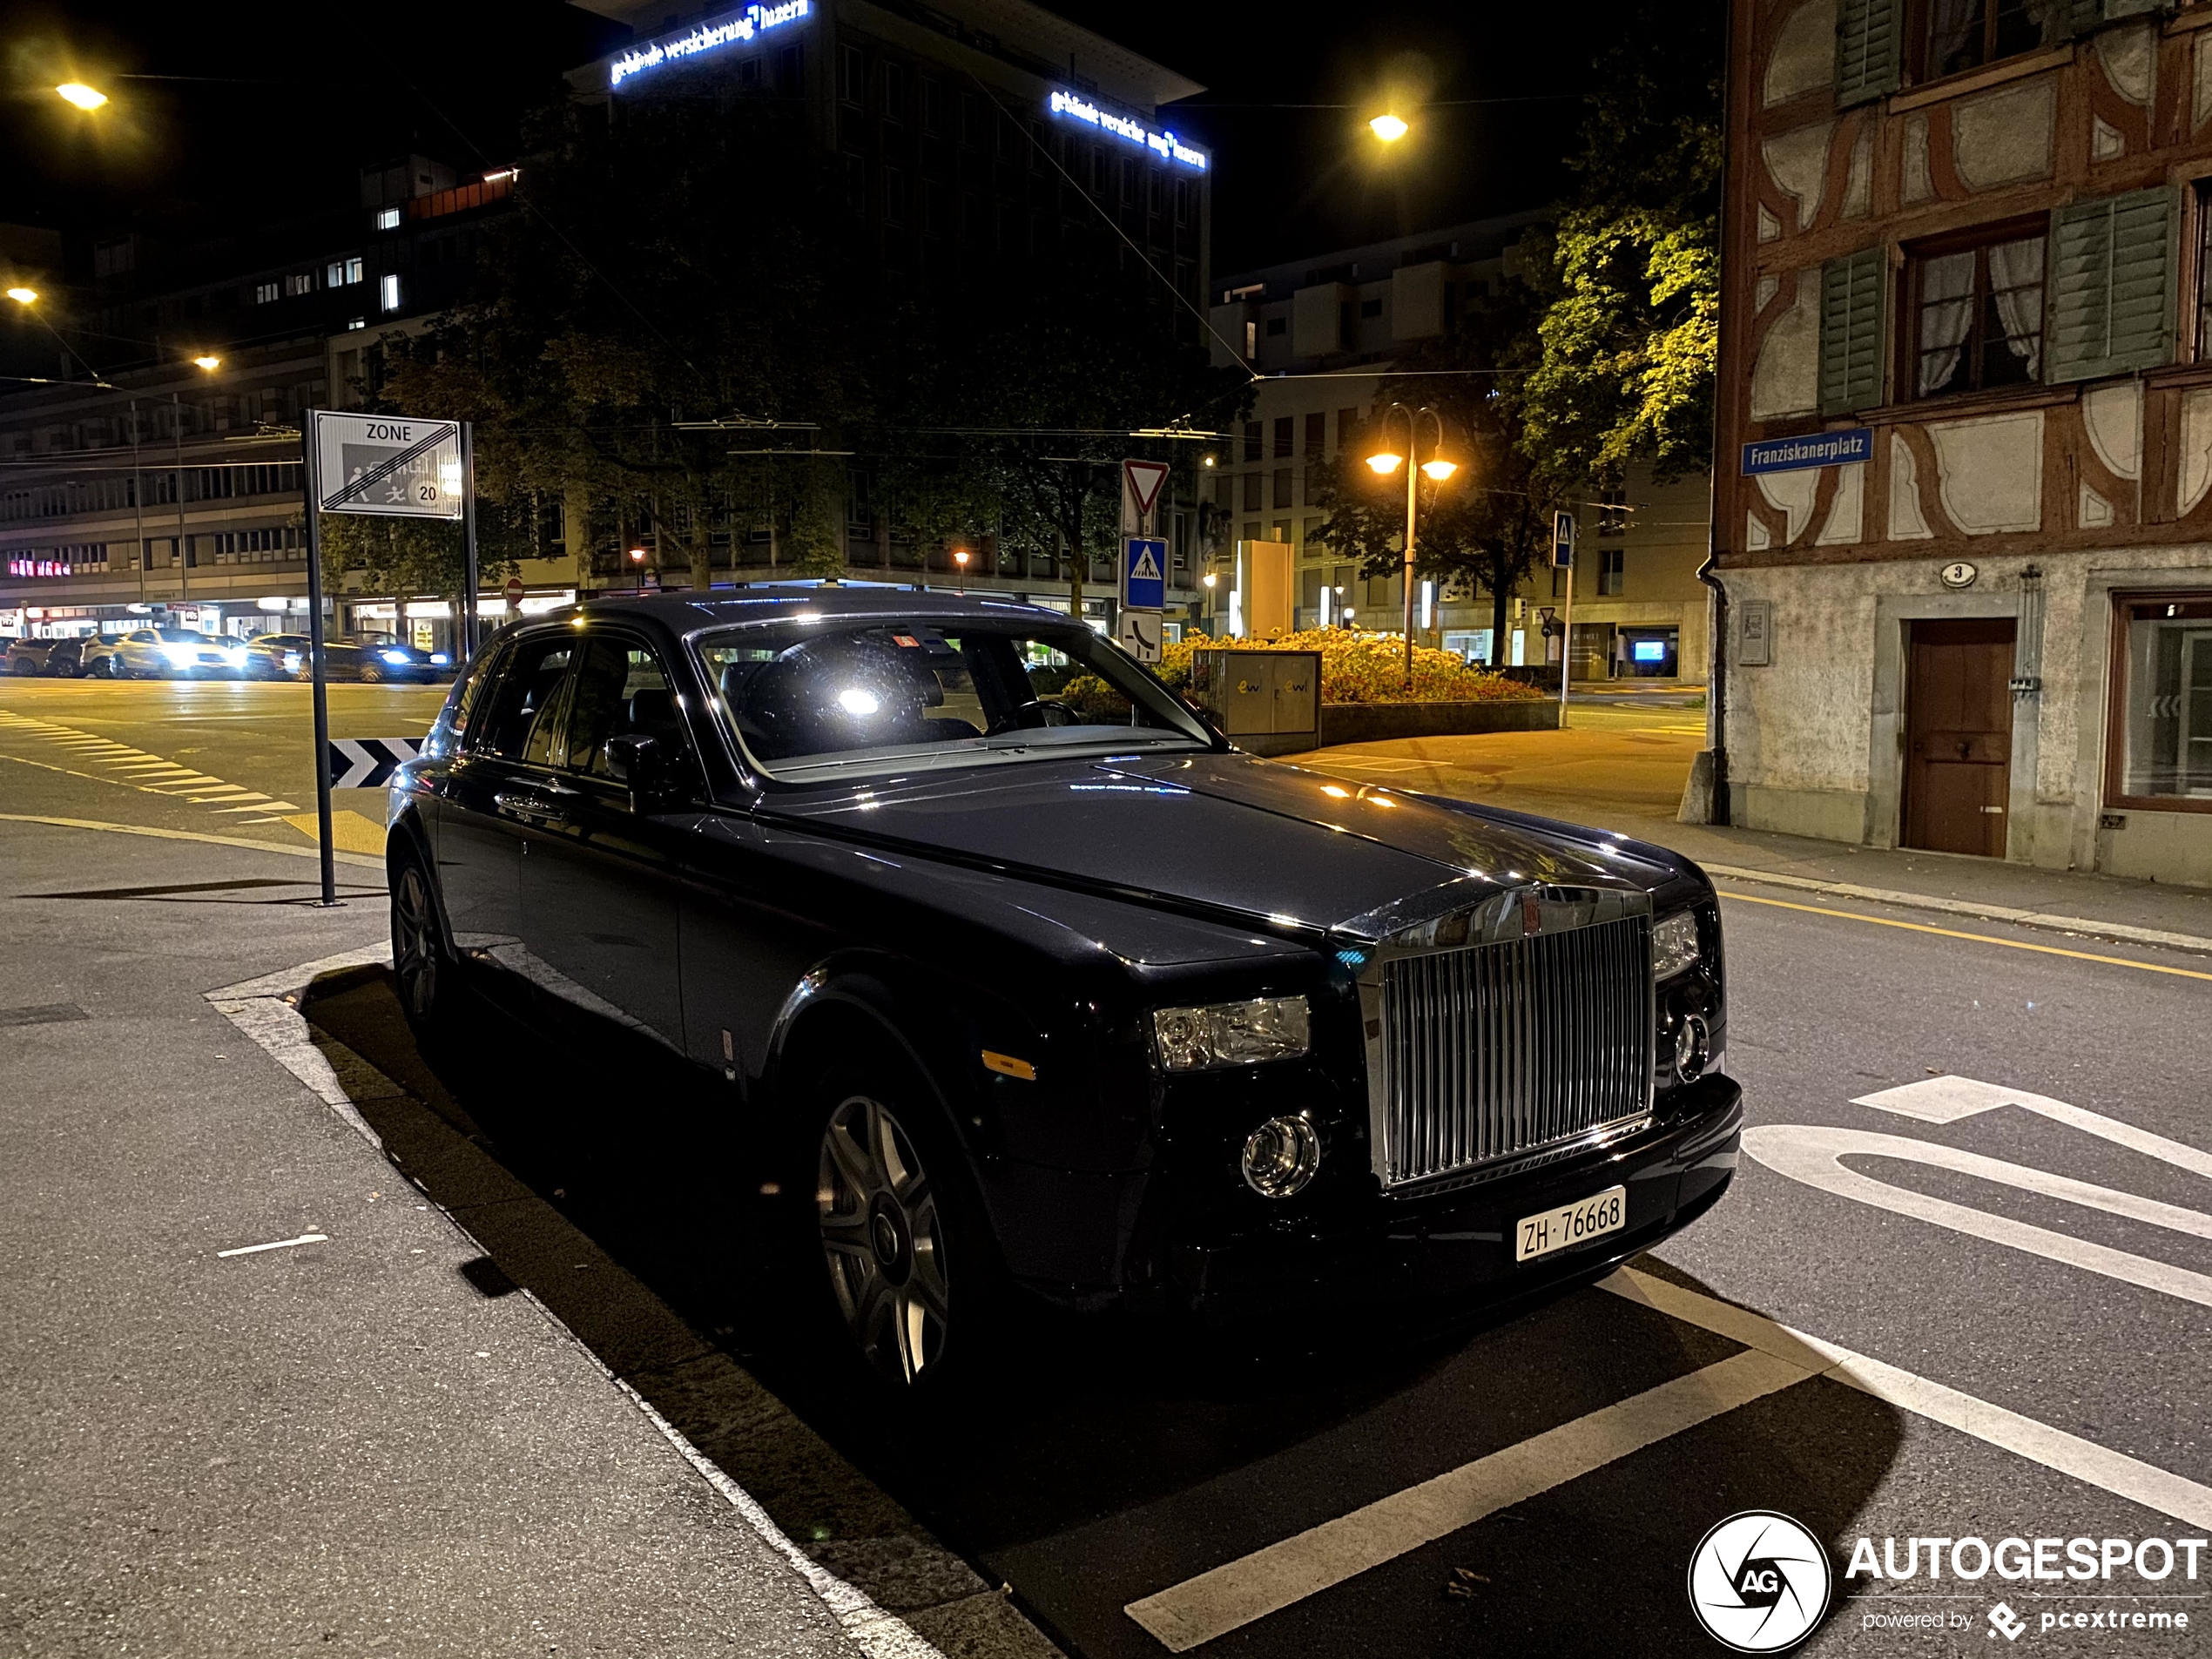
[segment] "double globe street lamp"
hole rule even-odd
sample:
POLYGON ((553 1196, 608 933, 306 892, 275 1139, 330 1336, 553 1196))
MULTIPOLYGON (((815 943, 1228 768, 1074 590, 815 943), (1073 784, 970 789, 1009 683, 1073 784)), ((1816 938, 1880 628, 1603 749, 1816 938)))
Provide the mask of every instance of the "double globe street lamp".
POLYGON ((1409 691, 1413 683, 1414 577, 1419 475, 1424 475, 1439 485, 1448 480, 1459 470, 1456 463, 1444 457, 1445 436, 1441 415, 1427 405, 1415 409, 1393 401, 1384 412, 1380 431, 1380 449, 1366 457, 1366 464, 1379 476, 1386 476, 1403 469, 1406 479, 1406 524, 1403 542, 1405 684, 1409 691), (1401 415, 1406 418, 1409 437, 1403 455, 1388 448, 1393 417, 1401 415), (1422 421, 1433 423, 1435 436, 1429 461, 1418 461, 1422 421))

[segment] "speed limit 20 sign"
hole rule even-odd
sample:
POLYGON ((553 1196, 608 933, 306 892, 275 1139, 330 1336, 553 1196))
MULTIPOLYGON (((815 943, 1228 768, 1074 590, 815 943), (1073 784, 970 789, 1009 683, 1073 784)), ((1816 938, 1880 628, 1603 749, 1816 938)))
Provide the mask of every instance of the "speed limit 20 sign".
POLYGON ((458 422, 314 411, 309 415, 319 466, 320 511, 459 521, 464 510, 463 465, 458 422))

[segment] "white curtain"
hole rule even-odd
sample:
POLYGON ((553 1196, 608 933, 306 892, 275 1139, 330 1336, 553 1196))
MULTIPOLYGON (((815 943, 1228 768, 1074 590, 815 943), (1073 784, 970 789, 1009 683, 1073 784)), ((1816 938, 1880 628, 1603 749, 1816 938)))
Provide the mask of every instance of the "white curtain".
POLYGON ((1993 0, 1932 0, 1929 8, 1929 41, 1928 75, 1937 78, 1981 62, 1982 37, 1986 6, 1993 0))
POLYGON ((1973 309, 1975 254, 1972 251, 1927 260, 1921 271, 1917 393, 1924 397, 1946 386, 1959 368, 1962 347, 1971 329, 1973 309))
POLYGON ((2006 336, 2007 349, 2024 361, 2028 379, 2040 377, 2045 241, 2041 236, 1991 246, 1987 251, 1991 288, 2006 336))

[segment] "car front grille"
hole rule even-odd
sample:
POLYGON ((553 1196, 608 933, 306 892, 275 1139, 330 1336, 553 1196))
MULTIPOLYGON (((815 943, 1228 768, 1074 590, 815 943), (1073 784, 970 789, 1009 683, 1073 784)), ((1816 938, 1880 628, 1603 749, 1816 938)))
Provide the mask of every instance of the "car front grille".
POLYGON ((1399 956, 1383 963, 1379 1170, 1386 1188, 1482 1174, 1565 1153, 1648 1116, 1652 1102, 1654 1009, 1649 917, 1634 914, 1591 925, 1468 947, 1399 956))

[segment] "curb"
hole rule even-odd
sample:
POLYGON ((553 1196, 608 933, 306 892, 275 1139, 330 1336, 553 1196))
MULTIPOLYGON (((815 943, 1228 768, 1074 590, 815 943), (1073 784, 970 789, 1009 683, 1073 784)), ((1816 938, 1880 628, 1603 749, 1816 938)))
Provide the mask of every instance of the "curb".
POLYGON ((2212 955, 2212 937, 1987 904, 1711 863, 1699 864, 1709 875, 1838 897, 2004 922, 2027 927, 2212 955))
MULTIPOLYGON (((1016 1638, 1022 1653, 1056 1656, 1060 1650, 998 1592, 984 1591, 942 1606, 917 1611, 932 1624, 936 1642, 921 1635, 901 1614, 885 1608, 865 1591, 813 1560, 754 1500, 628 1381, 617 1375, 533 1292, 523 1286, 520 1291, 553 1330, 642 1413, 692 1468, 820 1598, 846 1635, 867 1659, 938 1659, 1008 1649, 992 1640, 1011 1618, 1025 1627, 1016 1638)), ((353 1103, 364 1098, 413 1099, 408 1090, 357 1053, 311 1025, 299 1007, 311 981, 326 974, 390 961, 389 947, 377 944, 334 954, 203 994, 211 1007, 298 1080, 382 1156, 385 1143, 353 1103)), ((449 1209, 432 1206, 481 1253, 489 1254, 449 1209)))

